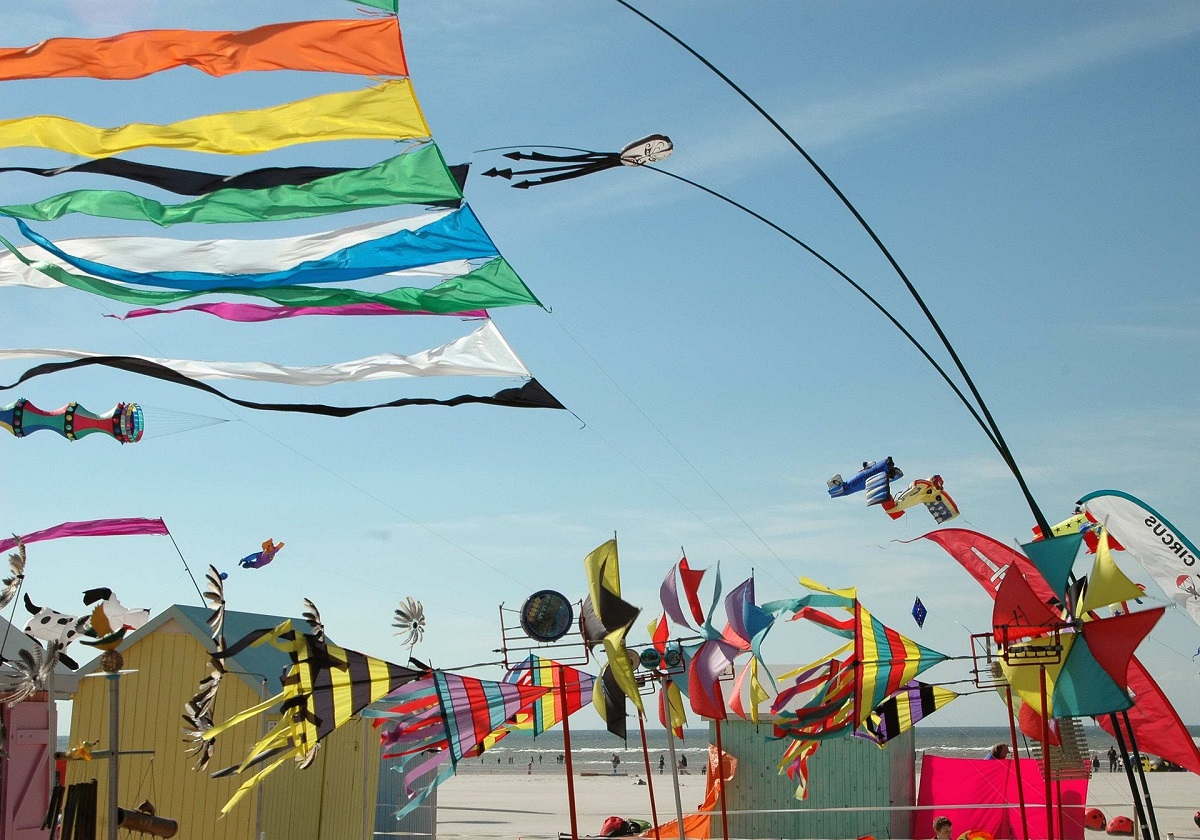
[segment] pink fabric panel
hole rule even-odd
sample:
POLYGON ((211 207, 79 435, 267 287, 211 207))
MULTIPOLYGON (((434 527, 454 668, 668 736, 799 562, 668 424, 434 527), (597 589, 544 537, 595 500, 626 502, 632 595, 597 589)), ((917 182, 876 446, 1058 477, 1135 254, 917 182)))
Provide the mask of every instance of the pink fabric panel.
MULTIPOLYGON (((1009 760, 965 759, 925 756, 922 761, 920 790, 917 805, 932 809, 916 811, 912 821, 912 837, 917 838, 933 838, 932 822, 937 816, 946 815, 952 820, 952 834, 957 837, 966 831, 980 829, 988 831, 997 839, 1044 840, 1047 836, 1044 783, 1037 762, 1031 759, 1020 759, 1029 835, 1027 839, 1022 825, 1014 761, 1009 760), (971 806, 1012 804, 1013 808, 980 808, 971 806)), ((1087 792, 1087 779, 1059 782, 1054 796, 1061 797, 1063 816, 1062 832, 1055 826, 1054 836, 1063 840, 1084 840, 1083 815, 1087 792)))
MULTIPOLYGON (((169 532, 161 519, 132 518, 122 518, 63 523, 54 527, 24 535, 21 539, 26 543, 30 543, 68 537, 133 535, 167 535, 169 532)), ((16 539, 9 538, 0 541, 0 552, 8 551, 16 546, 16 539)))
POLYGON ((381 303, 367 302, 337 306, 269 306, 245 303, 216 302, 189 305, 173 309, 151 308, 134 309, 122 315, 106 315, 120 320, 188 311, 204 312, 226 320, 245 322, 260 322, 294 317, 318 315, 344 316, 349 315, 450 315, 463 318, 488 318, 486 309, 470 310, 454 313, 436 313, 424 311, 402 311, 381 303))

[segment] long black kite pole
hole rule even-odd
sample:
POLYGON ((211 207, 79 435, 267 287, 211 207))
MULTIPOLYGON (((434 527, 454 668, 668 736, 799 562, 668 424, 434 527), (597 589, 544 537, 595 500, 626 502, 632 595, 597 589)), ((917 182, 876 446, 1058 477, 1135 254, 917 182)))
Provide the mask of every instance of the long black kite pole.
POLYGON ((867 233, 891 265, 932 326, 965 382, 994 435, 993 443, 1016 479, 1039 527, 1047 538, 1051 534, 1049 524, 1033 496, 1015 460, 985 402, 949 339, 915 287, 882 241, 848 198, 805 149, 758 103, 729 77, 697 51, 669 30, 625 0, 614 0, 619 4, 657 29, 692 55, 720 78, 776 129, 809 164, 839 198, 867 233))

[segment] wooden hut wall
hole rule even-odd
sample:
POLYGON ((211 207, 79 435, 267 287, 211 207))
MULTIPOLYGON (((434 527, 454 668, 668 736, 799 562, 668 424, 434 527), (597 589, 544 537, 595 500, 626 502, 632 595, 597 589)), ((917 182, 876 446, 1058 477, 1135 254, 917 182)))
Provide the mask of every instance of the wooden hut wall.
MULTIPOLYGON (((181 734, 183 703, 194 694, 199 680, 210 670, 207 652, 192 634, 172 619, 124 650, 125 668, 137 671, 120 677, 120 746, 126 750, 153 750, 153 764, 150 755, 125 756, 121 759, 118 800, 120 807, 132 809, 147 797, 153 801, 159 815, 179 821, 177 840, 255 840, 256 796, 253 792, 226 817, 220 820, 220 809, 244 780, 238 777, 211 779, 207 772, 193 771, 194 762, 186 753, 181 734)), ((109 748, 109 679, 102 677, 83 678, 72 708, 71 745, 87 740, 100 742, 96 749, 109 748)), ((251 721, 218 737, 210 770, 240 763, 257 740, 258 728, 251 721)), ((106 832, 107 759, 69 762, 68 783, 98 779, 98 837, 106 832)), ((226 675, 217 704, 217 721, 260 702, 260 695, 236 675, 226 675)))
POLYGON ((379 737, 366 721, 359 720, 349 723, 326 738, 312 765, 303 771, 287 765, 281 767, 263 782, 263 828, 268 838, 304 838, 308 840, 359 840, 373 835, 380 756, 379 737), (312 803, 318 807, 299 807, 299 803, 312 803))
MULTIPOLYGON (((782 813, 730 814, 729 833, 734 838, 815 838, 876 836, 880 838, 908 836, 909 811, 863 810, 867 808, 912 807, 915 801, 914 750, 911 730, 894 740, 883 750, 861 737, 826 741, 809 762, 809 794, 806 800, 795 800, 795 783, 776 772, 784 747, 782 742, 769 740, 770 724, 758 726, 743 721, 727 721, 721 725, 724 750, 739 760, 736 776, 727 787, 729 811, 786 810, 782 813), (823 808, 846 808, 842 811, 819 811, 823 808)), ((722 835, 719 808, 712 821, 712 837, 722 835)), ((699 797, 703 788, 697 783, 694 795, 699 797)), ((715 741, 710 727, 710 744, 715 741)))

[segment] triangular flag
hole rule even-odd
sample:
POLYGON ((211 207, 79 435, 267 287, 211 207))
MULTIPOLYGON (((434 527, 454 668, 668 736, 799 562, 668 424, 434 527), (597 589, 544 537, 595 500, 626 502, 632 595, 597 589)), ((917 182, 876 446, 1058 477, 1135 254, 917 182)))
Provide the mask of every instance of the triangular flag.
POLYGON ((1083 537, 1080 532, 1026 543, 1021 546, 1030 560, 1042 575, 1060 601, 1065 601, 1067 583, 1083 537))
POLYGON ((1127 694, 1100 665, 1092 653, 1085 637, 1077 636, 1055 682, 1053 693, 1048 706, 1049 714, 1059 718, 1096 716, 1126 710, 1132 706, 1132 700, 1127 694))
POLYGON ((1115 562, 1112 556, 1109 536, 1107 530, 1101 530, 1092 571, 1088 578, 1088 586, 1082 601, 1080 615, 1098 608, 1140 598, 1145 593, 1122 572, 1115 562))
POLYGON ((1127 671, 1135 650, 1161 618, 1165 611, 1165 607, 1161 607, 1089 622, 1083 626, 1083 635, 1100 665, 1124 691, 1127 686, 1127 671))
POLYGON ((1006 645, 1011 641, 1033 635, 1041 635, 1064 623, 1060 615, 1038 597, 1020 570, 1010 569, 1003 579, 996 593, 992 618, 994 639, 998 645, 1006 645))

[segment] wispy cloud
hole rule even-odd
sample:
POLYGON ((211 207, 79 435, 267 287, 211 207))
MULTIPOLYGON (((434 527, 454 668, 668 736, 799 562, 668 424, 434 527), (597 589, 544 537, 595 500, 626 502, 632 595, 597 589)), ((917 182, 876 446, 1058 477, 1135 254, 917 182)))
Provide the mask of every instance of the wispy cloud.
POLYGON ((158 6, 157 0, 106 0, 100 3, 89 0, 69 0, 69 6, 80 21, 86 25, 92 32, 99 34, 108 34, 121 31, 153 18, 158 6))
MULTIPOLYGON (((814 102, 776 117, 812 152, 871 137, 963 108, 972 107, 1090 69, 1100 67, 1195 37, 1200 31, 1200 4, 1185 3, 1151 15, 1135 6, 1136 15, 1050 36, 1012 52, 939 68, 931 74, 829 100, 814 102)), ((688 149, 686 171, 693 178, 719 188, 721 179, 729 178, 730 160, 737 160, 743 170, 767 164, 791 152, 784 144, 762 144, 762 124, 741 114, 709 129, 704 134, 722 141, 688 149)), ((678 192, 663 188, 662 178, 618 179, 598 189, 581 191, 545 207, 548 221, 578 218, 568 212, 609 212, 633 202, 646 207, 671 203, 678 192)))
POLYGON ((1120 339, 1132 341, 1181 341, 1194 342, 1200 332, 1197 328, 1159 324, 1143 324, 1116 323, 1112 324, 1088 325, 1087 330, 1094 332, 1100 331, 1111 339, 1120 339))
MULTIPOLYGON (((816 149, 891 129, 904 122, 984 102, 1193 37, 1200 31, 1200 5, 1187 3, 1154 15, 1143 14, 1045 38, 1013 53, 940 69, 936 75, 912 79, 901 84, 822 103, 815 103, 784 117, 788 124, 803 126, 806 145, 816 149)), ((1131 7, 1141 12, 1144 7, 1131 7)))

